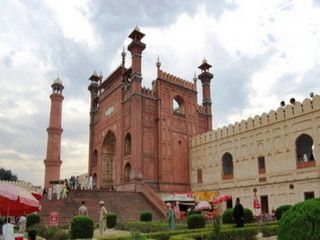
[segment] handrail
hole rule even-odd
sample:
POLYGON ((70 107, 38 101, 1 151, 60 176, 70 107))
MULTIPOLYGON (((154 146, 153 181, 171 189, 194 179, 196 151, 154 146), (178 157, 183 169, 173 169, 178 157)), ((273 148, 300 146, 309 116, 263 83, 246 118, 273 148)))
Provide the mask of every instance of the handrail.
POLYGON ((138 183, 140 187, 141 192, 145 195, 146 198, 154 204, 154 206, 158 208, 158 209, 163 215, 165 218, 167 211, 167 207, 166 205, 158 195, 144 182, 142 181, 138 182, 138 183))

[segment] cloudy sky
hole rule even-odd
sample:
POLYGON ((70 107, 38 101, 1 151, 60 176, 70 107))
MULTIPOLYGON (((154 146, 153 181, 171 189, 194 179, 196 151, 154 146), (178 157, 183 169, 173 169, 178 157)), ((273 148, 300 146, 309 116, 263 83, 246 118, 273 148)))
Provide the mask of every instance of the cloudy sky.
MULTIPOLYGON (((63 106, 62 177, 84 173, 87 169, 89 107, 88 78, 94 70, 101 71, 105 77, 120 61, 120 51, 129 43, 127 36, 137 24, 146 35, 143 41, 148 45, 143 54, 143 85, 149 87, 154 79, 156 70, 155 63, 158 55, 164 70, 190 80, 204 56, 212 66, 215 77, 211 86, 215 128, 277 108, 281 100, 289 101, 291 97, 301 100, 311 92, 320 93, 320 0, 283 1, 275 0, 255 1, 239 0, 189 1, 167 0, 67 0, 38 1, 34 0, 0 0, 0 69, 1 77, 0 112, 0 167, 11 169, 19 178, 38 184, 43 184, 44 163, 50 102, 51 82, 59 75, 65 85, 63 106)), ((127 65, 131 64, 128 56, 127 65)))

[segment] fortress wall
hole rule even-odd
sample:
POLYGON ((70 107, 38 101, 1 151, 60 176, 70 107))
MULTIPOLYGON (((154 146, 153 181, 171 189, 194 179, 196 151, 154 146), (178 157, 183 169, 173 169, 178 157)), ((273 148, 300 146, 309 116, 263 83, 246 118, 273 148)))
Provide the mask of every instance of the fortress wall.
POLYGON ((254 117, 210 131, 192 138, 189 143, 190 147, 190 174, 191 190, 196 191, 217 191, 221 194, 230 194, 234 198, 239 197, 252 209, 253 188, 258 188, 257 196, 267 195, 269 199, 269 210, 275 208, 283 203, 294 203, 304 200, 304 192, 309 191, 314 191, 316 197, 320 197, 320 96, 316 95, 311 99, 305 99, 302 103, 297 102, 293 105, 288 105, 254 117), (296 148, 295 143, 297 137, 304 133, 310 135, 313 139, 315 160, 312 166, 300 169, 297 166, 296 148), (233 179, 223 179, 222 172, 222 157, 227 151, 233 156, 233 179), (265 159, 265 166, 266 172, 263 174, 259 173, 258 160, 262 155, 265 159), (202 182, 198 181, 198 170, 202 171, 202 182), (295 185, 294 189, 289 189, 290 184, 295 185))
POLYGON ((261 116, 257 115, 253 118, 250 117, 246 120, 242 120, 240 123, 238 122, 217 129, 197 136, 192 138, 190 142, 191 146, 195 146, 206 143, 209 141, 213 141, 233 136, 237 134, 246 132, 246 131, 258 129, 265 126, 278 123, 296 117, 313 112, 320 109, 320 96, 316 95, 311 99, 308 98, 303 101, 303 103, 297 102, 293 105, 287 105, 284 107, 279 107, 276 111, 272 110, 268 113, 263 113, 261 116))

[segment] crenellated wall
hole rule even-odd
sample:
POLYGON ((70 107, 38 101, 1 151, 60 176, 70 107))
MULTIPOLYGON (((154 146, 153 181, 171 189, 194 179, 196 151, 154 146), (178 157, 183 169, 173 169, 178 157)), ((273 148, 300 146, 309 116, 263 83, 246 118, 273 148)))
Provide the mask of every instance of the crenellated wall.
MULTIPOLYGON (((306 98, 303 103, 297 102, 293 105, 287 105, 284 107, 279 107, 276 111, 272 110, 268 113, 264 113, 260 115, 256 115, 253 119, 251 117, 246 120, 242 120, 240 123, 238 122, 217 129, 197 136, 191 139, 191 146, 193 146, 211 141, 222 139, 228 137, 248 131, 253 130, 269 125, 274 124, 309 113, 320 109, 320 95, 315 95, 312 99, 306 98)), ((200 112, 202 106, 198 106, 200 112)))
POLYGON ((196 84, 193 84, 195 83, 183 79, 166 72, 160 69, 158 71, 158 78, 162 79, 163 80, 167 81, 171 83, 182 87, 185 88, 189 89, 193 91, 196 91, 196 84))
MULTIPOLYGON (((272 209, 284 204, 293 204, 303 200, 308 192, 314 193, 316 197, 320 197, 320 96, 316 95, 311 99, 307 98, 302 103, 298 102, 292 105, 288 105, 254 117, 193 137, 190 142, 190 170, 191 190, 196 191, 202 191, 206 190, 217 191, 221 194, 230 194, 234 200, 239 197, 245 207, 253 209, 253 190, 257 189, 257 197, 268 197, 269 213, 272 209), (305 162, 297 162, 296 139, 302 134, 307 134, 313 138, 313 152, 315 161, 305 162), (222 161, 223 155, 228 152, 232 155, 233 174, 229 176, 224 175, 222 161), (261 157, 265 159, 265 171, 260 171, 258 162, 261 157), (202 173, 200 178, 198 172, 202 173)), ((227 208, 224 203, 222 209, 227 208)))

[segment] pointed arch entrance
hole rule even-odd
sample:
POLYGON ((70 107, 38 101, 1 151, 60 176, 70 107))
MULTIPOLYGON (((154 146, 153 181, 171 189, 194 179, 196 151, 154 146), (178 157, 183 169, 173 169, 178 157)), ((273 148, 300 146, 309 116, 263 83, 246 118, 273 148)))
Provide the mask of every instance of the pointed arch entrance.
POLYGON ((114 133, 110 130, 109 130, 106 135, 103 142, 103 156, 102 177, 102 187, 109 188, 114 184, 114 159, 116 152, 116 137, 114 133))
POLYGON ((124 182, 127 183, 130 181, 131 170, 131 166, 130 163, 128 163, 125 165, 124 174, 124 182))

